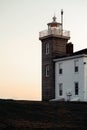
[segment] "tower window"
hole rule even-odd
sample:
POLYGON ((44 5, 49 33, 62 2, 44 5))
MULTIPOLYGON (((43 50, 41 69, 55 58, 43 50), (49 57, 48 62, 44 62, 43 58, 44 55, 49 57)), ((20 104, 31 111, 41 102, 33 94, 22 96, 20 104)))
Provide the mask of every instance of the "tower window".
POLYGON ((49 65, 46 65, 45 72, 45 76, 48 77, 49 77, 49 65))
POLYGON ((46 50, 46 55, 50 54, 49 53, 49 43, 46 43, 46 47, 45 50, 46 48, 45 52, 46 50))
POLYGON ((77 81, 75 84, 75 95, 79 95, 79 85, 77 81))
POLYGON ((75 69, 74 67, 76 73, 77 72, 79 71, 79 63, 77 59, 74 63, 74 64, 75 69))
POLYGON ((62 74, 63 73, 62 64, 61 62, 59 65, 59 74, 62 74))
POLYGON ((59 85, 59 96, 62 96, 63 94, 63 84, 61 82, 59 85))

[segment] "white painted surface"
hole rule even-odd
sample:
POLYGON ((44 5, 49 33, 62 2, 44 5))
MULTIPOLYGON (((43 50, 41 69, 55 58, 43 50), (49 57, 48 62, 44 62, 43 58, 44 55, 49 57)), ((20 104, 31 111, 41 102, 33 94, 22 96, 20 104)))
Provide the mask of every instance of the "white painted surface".
POLYGON ((87 100, 87 58, 85 56, 84 58, 84 62, 85 64, 86 63, 85 65, 84 63, 84 99, 86 102, 87 100))
POLYGON ((78 55, 76 58, 76 56, 72 58, 73 57, 69 58, 64 58, 66 59, 62 58, 60 59, 55 61, 55 99, 58 99, 63 98, 67 101, 69 97, 70 96, 66 96, 70 94, 71 94, 70 99, 71 100, 79 99, 81 101, 87 101, 87 57, 82 55, 83 56, 78 57, 78 55), (79 84, 79 95, 75 95, 75 82, 78 82, 79 84), (59 84, 62 83, 63 83, 63 94, 61 97, 59 94, 59 84), (74 64, 76 59, 77 61, 78 59, 79 64, 78 62, 79 71, 77 72, 74 71, 75 64, 74 64), (61 74, 59 74, 59 64, 62 63, 62 65, 63 73, 61 74), (83 63, 85 62, 86 64, 83 63))

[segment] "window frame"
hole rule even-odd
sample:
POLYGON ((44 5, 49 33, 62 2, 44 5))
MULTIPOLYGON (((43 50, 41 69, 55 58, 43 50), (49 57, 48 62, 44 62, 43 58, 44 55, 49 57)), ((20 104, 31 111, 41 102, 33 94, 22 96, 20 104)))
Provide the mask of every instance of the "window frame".
POLYGON ((59 83, 59 96, 63 96, 63 83, 59 83))
POLYGON ((80 83, 76 82, 74 84, 74 88, 75 92, 74 90, 75 94, 75 95, 79 95, 79 84, 80 83))
POLYGON ((63 72, 62 63, 59 63, 59 75, 63 74, 63 72))
POLYGON ((79 62, 80 61, 76 60, 74 62, 74 72, 77 73, 79 72, 79 62))
POLYGON ((49 50, 49 43, 48 41, 45 45, 45 51, 46 55, 48 55, 50 51, 49 50))

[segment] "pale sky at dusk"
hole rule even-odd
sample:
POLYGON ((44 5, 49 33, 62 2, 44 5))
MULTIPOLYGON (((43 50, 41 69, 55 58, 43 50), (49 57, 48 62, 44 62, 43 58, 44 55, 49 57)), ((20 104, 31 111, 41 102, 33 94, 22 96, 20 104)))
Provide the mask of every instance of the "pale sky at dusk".
POLYGON ((22 99, 27 100, 41 100, 41 43, 39 40, 39 32, 48 28, 46 24, 52 21, 52 18, 54 14, 54 12, 56 16, 58 21, 60 21, 60 10, 63 9, 64 11, 64 29, 66 30, 70 30, 71 34, 71 38, 70 40, 74 45, 74 50, 77 51, 77 50, 87 48, 87 0, 0 0, 0 98, 22 99))

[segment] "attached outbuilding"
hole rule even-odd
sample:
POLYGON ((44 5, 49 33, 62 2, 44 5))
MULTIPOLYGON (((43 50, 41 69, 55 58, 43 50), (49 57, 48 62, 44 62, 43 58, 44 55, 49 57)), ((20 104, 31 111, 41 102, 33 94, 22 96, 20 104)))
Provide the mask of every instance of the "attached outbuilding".
POLYGON ((74 53, 73 54, 73 55, 60 58, 56 59, 54 59, 55 65, 55 99, 57 100, 64 99, 66 101, 87 101, 87 56, 86 52, 87 54, 87 49, 85 49, 78 52, 74 53))

